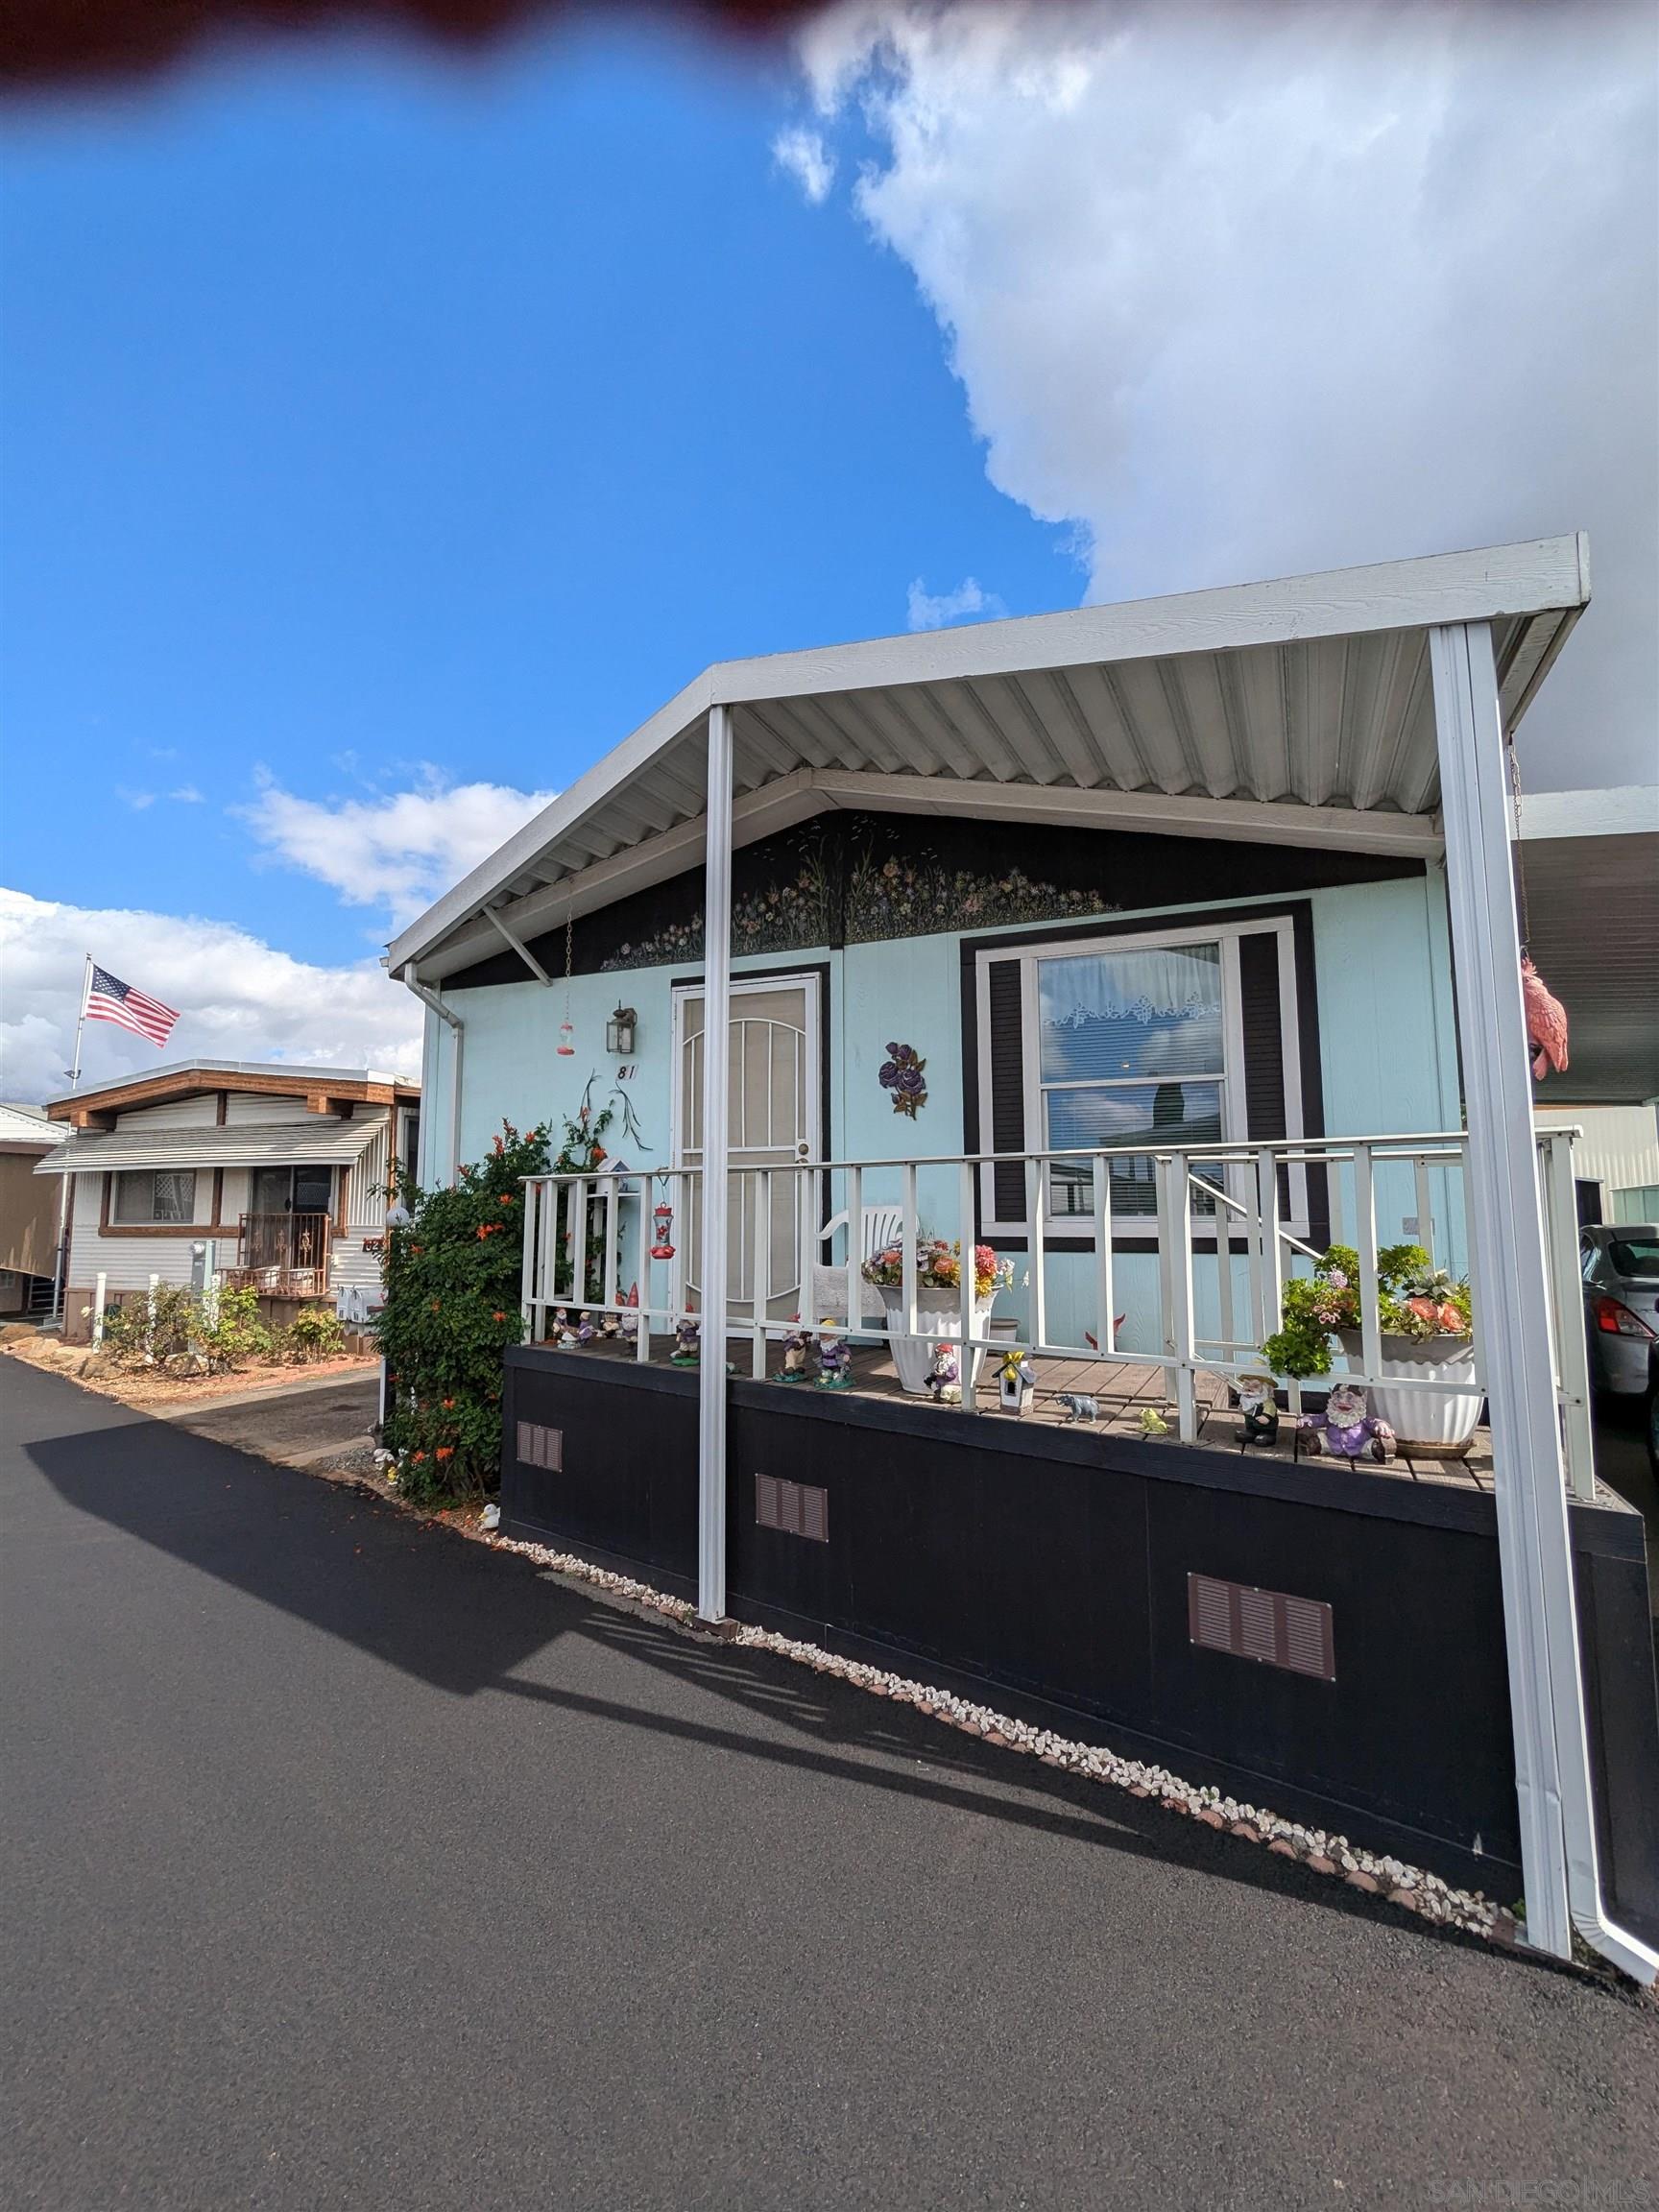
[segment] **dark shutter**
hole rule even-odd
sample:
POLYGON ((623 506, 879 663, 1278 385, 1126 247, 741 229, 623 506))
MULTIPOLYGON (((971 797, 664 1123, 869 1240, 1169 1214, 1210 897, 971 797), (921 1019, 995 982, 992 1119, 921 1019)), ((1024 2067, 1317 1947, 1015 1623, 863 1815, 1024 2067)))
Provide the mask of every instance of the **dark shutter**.
POLYGON ((1240 935, 1238 947, 1247 1135, 1254 1142, 1284 1140, 1287 1133, 1285 1083, 1278 933, 1256 931, 1240 935))
MULTIPOLYGON (((995 960, 987 964, 987 1006, 989 1029, 990 1124, 988 1150, 1020 1152, 1025 1148, 1022 964, 1018 959, 995 960)), ((994 1213, 999 1222, 1022 1221, 1025 1210, 1024 1167, 1018 1162, 1006 1162, 993 1168, 994 1213)))

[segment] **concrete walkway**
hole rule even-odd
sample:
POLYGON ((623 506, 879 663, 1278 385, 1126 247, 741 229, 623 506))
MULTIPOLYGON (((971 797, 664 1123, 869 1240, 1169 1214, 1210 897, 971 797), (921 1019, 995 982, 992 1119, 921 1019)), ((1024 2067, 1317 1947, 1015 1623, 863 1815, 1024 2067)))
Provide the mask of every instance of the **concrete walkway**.
POLYGON ((297 1380, 283 1384, 216 1397, 194 1406, 169 1407, 161 1416, 173 1427, 296 1467, 311 1466, 367 1451, 372 1446, 371 1430, 378 1415, 378 1368, 368 1373, 297 1380))
POLYGON ((3 1373, 4 1792, 6 2130, 0 2194, 13 2207, 502 2212, 640 2208, 1235 2208, 1652 2203, 1659 2199, 1659 2008, 1478 1944, 1442 1936, 1249 1845, 1014 1759, 779 1660, 678 1635, 363 1499, 20 1367, 3 1373))

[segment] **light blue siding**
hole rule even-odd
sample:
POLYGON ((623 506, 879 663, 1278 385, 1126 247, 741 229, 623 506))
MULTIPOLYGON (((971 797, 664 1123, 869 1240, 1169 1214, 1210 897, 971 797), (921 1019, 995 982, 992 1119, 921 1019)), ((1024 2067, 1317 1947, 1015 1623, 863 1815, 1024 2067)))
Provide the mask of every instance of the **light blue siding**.
MULTIPOLYGON (((1456 1129, 1460 1121, 1443 882, 1439 874, 1310 893, 1326 1129, 1334 1136, 1456 1129)), ((961 938, 955 933, 738 960, 735 973, 828 968, 829 1154, 878 1162, 958 1152, 963 1144, 961 938), (915 1121, 897 1114, 878 1076, 889 1042, 910 1043, 926 1060, 928 1101, 915 1121)), ((467 1022, 460 1156, 476 1159, 506 1118, 521 1128, 573 1115, 591 1073, 596 1105, 606 1102, 616 1062, 603 1050, 604 1023, 619 998, 638 1010, 637 1070, 629 1090, 646 1142, 611 1131, 610 1148, 633 1166, 655 1171, 671 1161, 671 984, 683 968, 661 967, 574 977, 568 994, 576 1055, 561 1061, 556 1050, 566 998, 563 978, 550 988, 527 981, 458 992, 452 1001, 467 1022)), ((1051 1337, 1071 1342, 1096 1327, 1094 1277, 1088 1256, 1053 1254, 1046 1274, 1051 1337)), ((1121 1253, 1117 1260, 1117 1308, 1125 1314, 1124 1348, 1152 1351, 1157 1339, 1157 1265, 1149 1255, 1121 1253)), ((446 1160, 450 1035, 429 1017, 421 1118, 431 1164, 446 1160)), ((1401 1171, 1379 1178, 1379 1236, 1395 1240, 1416 1204, 1410 1174, 1401 1171)), ((919 1193, 926 1226, 954 1229, 955 1171, 924 1171, 919 1193)), ((1195 1286, 1200 1333, 1217 1328, 1213 1262, 1203 1263, 1195 1286)), ((1444 1235, 1455 1207, 1438 1178, 1432 1205, 1449 1259, 1461 1266, 1461 1237, 1444 1235)), ((1016 1255, 1017 1284, 998 1309, 1026 1318, 1025 1259, 1016 1255)), ((899 1198, 898 1175, 866 1177, 865 1202, 899 1198)), ((1235 1269, 1241 1313, 1245 1283, 1241 1261, 1235 1269)), ((1170 908, 1147 919, 1179 919, 1185 909, 1170 908)))

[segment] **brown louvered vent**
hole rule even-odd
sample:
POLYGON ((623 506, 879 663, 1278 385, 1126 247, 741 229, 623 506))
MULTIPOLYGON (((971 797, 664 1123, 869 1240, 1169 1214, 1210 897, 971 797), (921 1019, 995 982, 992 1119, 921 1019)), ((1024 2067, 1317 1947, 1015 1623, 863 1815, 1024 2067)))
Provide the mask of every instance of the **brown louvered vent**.
POLYGON ((1332 1605, 1191 1573, 1188 1574, 1190 1639, 1198 1646, 1330 1681, 1335 1680, 1332 1605))
POLYGON ((520 1421, 517 1425, 517 1455, 519 1462, 552 1472, 562 1472, 563 1431, 547 1426, 520 1421))
POLYGON ((819 1543, 828 1543, 828 1490, 758 1473, 756 1477, 756 1521, 761 1527, 789 1533, 819 1543))

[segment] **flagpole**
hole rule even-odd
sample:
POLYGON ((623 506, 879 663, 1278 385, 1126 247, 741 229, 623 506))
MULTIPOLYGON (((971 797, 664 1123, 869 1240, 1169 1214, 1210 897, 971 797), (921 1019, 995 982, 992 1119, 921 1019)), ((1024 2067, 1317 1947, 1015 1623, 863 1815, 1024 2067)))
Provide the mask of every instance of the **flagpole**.
MULTIPOLYGON (((63 1319, 61 1305, 66 1290, 68 1221, 72 1178, 67 1172, 61 1178, 59 1229, 55 1265, 52 1315, 61 1329, 63 1319)), ((80 1079, 84 1023, 93 966, 91 956, 88 952, 84 957, 83 987, 77 1024, 73 1064, 70 1073, 70 1096, 77 1093, 80 1079)))

